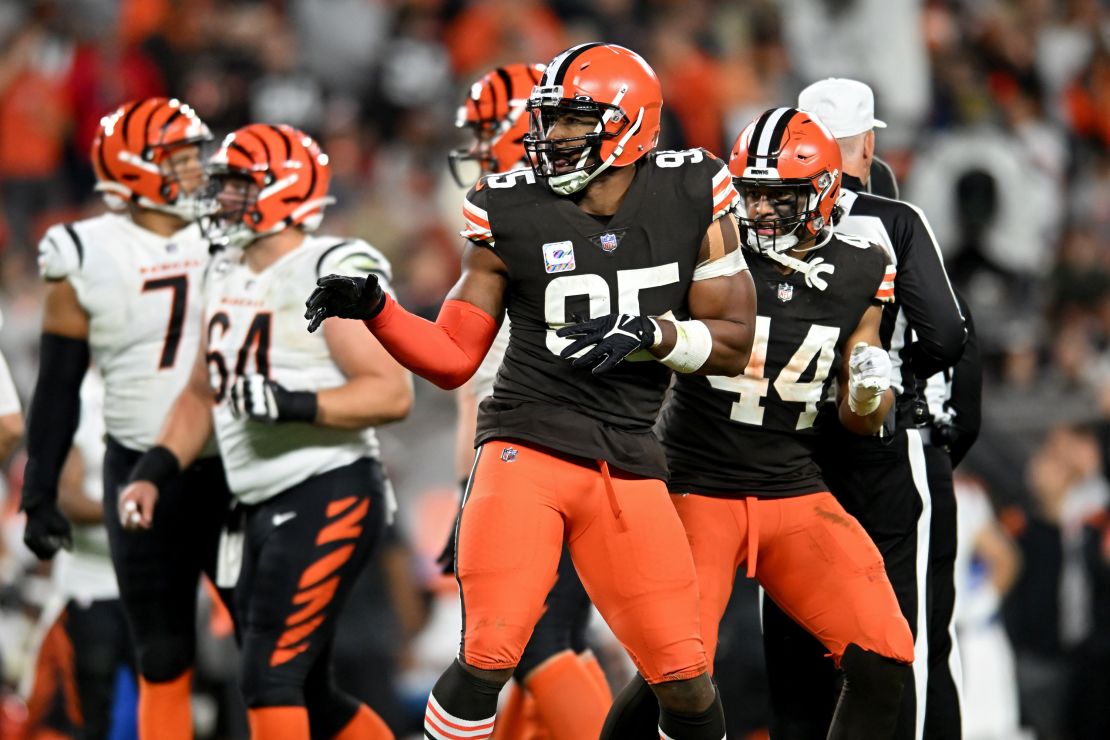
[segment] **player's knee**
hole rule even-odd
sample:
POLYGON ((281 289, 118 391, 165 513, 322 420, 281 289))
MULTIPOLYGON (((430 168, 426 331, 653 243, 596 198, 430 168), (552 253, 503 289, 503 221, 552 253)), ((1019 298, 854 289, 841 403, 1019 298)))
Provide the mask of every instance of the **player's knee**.
POLYGON ((870 697, 879 705, 896 705, 900 698, 905 681, 911 668, 909 664, 864 649, 853 643, 848 645, 841 660, 841 666, 844 671, 847 690, 870 697))
POLYGON ((286 671, 277 670, 264 663, 249 661, 242 664, 240 672, 240 690, 247 708, 254 708, 274 706, 305 706, 303 677, 291 675, 286 671))
POLYGON ((137 647, 137 655, 140 671, 143 678, 150 682, 159 683, 170 681, 180 676, 193 665, 195 653, 195 640, 184 635, 166 635, 142 640, 137 647))
POLYGON ((545 628, 537 625, 513 672, 513 676, 522 682, 532 671, 555 655, 570 649, 570 636, 568 631, 550 627, 545 628))
POLYGON ((515 668, 494 669, 492 670, 479 668, 466 662, 466 661, 460 658, 456 662, 462 672, 470 676, 491 684, 498 684, 502 687, 512 676, 515 668))
POLYGON ((693 678, 675 681, 670 681, 651 685, 661 706, 670 711, 683 714, 696 714, 706 711, 714 702, 716 698, 716 689, 708 673, 704 673, 693 678))

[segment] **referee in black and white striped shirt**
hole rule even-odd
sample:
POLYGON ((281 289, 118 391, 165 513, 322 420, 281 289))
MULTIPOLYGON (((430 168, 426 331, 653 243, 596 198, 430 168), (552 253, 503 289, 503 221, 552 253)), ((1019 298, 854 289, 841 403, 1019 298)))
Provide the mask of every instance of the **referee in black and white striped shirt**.
MULTIPOLYGON (((844 431, 833 418, 826 418, 827 440, 819 462, 833 493, 867 530, 884 556, 887 572, 915 637, 915 660, 912 681, 906 681, 896 740, 960 739, 959 683, 961 678, 950 630, 954 584, 949 552, 954 556, 956 531, 955 503, 946 451, 933 447, 932 421, 920 390, 928 378, 954 365, 961 357, 966 340, 965 323, 946 274, 940 253, 925 216, 911 204, 867 193, 875 140, 873 128, 886 125, 874 118, 874 98, 869 87, 853 80, 829 79, 815 83, 801 93, 798 107, 818 116, 838 140, 843 157, 842 216, 836 231, 861 236, 888 249, 896 266, 895 304, 884 312, 880 336, 891 355, 896 406, 881 436, 861 437, 844 431), (928 458, 935 458, 934 475, 930 476, 928 458)), ((824 739, 835 703, 835 670, 814 639, 803 632, 768 599, 764 599, 764 634, 772 701, 772 738, 790 740, 824 739)))

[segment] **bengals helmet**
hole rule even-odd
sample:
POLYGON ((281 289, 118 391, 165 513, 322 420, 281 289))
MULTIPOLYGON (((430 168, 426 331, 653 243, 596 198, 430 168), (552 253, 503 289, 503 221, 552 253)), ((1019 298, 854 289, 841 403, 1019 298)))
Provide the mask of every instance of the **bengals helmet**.
POLYGON ((606 168, 631 165, 654 149, 658 141, 663 92, 656 74, 642 57, 622 46, 594 42, 575 46, 556 56, 546 68, 543 77, 533 90, 528 103, 530 130, 524 138, 525 151, 535 175, 544 178, 555 192, 566 195, 579 191, 606 168), (593 131, 582 136, 553 139, 550 134, 560 116, 567 114, 596 118, 597 122, 593 131))
POLYGON ((322 220, 325 206, 335 201, 327 193, 330 180, 328 158, 311 137, 288 125, 252 124, 228 134, 208 163, 209 192, 214 214, 207 220, 205 230, 215 247, 245 247, 257 239, 274 234, 293 226, 299 226, 307 231, 314 231, 322 220))
POLYGON ((186 149, 213 140, 209 129, 190 107, 175 99, 155 97, 126 103, 102 118, 91 147, 91 158, 97 181, 95 187, 112 209, 122 209, 128 201, 143 207, 166 212, 186 220, 193 220, 199 216, 198 199, 204 185, 203 159, 198 149, 190 151, 186 149))
POLYGON ((522 140, 529 128, 529 119, 524 114, 532 89, 540 80, 544 70, 544 65, 519 63, 504 66, 489 72, 472 84, 467 99, 458 109, 456 127, 469 129, 474 141, 469 147, 455 149, 448 154, 451 174, 460 187, 468 187, 474 183, 460 173, 460 164, 474 161, 479 167, 479 175, 504 172, 517 167, 525 158, 522 140))
POLYGON ((751 122, 738 137, 731 152, 729 168, 741 197, 738 214, 743 243, 755 251, 780 254, 795 249, 813 249, 824 245, 831 238, 841 181, 841 156, 839 146, 829 130, 813 115, 791 108, 774 108, 766 111, 751 122), (758 210, 765 197, 769 209, 761 214, 758 210))

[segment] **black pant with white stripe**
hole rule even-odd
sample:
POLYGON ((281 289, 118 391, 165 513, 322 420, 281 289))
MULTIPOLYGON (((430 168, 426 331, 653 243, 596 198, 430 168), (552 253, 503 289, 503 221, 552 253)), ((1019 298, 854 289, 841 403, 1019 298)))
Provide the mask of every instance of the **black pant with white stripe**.
MULTIPOLYGON (((928 430, 900 430, 888 439, 852 437, 847 432, 830 437, 820 460, 825 479, 846 510, 860 521, 884 557, 888 577, 915 638, 915 668, 903 691, 902 708, 893 738, 900 740, 959 738, 958 669, 951 669, 951 617, 954 598, 955 504, 947 452, 921 442, 928 430), (934 548, 940 557, 933 562, 934 548)), ((772 737, 776 740, 823 740, 826 736, 838 693, 836 670, 820 644, 774 605, 770 599, 763 599, 764 639, 772 701, 772 737)))

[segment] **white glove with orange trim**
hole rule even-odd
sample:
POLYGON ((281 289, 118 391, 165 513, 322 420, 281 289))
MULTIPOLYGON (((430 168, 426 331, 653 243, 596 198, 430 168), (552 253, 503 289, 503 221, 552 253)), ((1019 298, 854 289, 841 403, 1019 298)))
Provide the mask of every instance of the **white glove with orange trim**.
POLYGON ((892 366, 889 354, 881 347, 874 346, 861 342, 853 347, 849 360, 849 394, 848 401, 851 411, 860 416, 866 416, 874 412, 880 404, 884 393, 891 385, 892 366))

